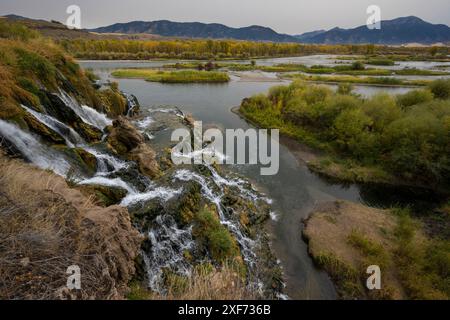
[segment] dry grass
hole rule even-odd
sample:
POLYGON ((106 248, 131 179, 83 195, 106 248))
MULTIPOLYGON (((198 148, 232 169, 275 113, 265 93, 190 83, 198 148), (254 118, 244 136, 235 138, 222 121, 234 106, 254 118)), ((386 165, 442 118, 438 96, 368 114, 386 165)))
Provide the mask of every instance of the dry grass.
POLYGON ((257 299, 255 292, 248 288, 245 282, 232 265, 225 263, 219 270, 209 264, 205 264, 197 266, 192 273, 191 277, 182 277, 174 274, 168 275, 166 281, 168 293, 165 295, 159 295, 147 291, 137 284, 133 285, 131 291, 128 296, 129 299, 138 300, 158 300, 162 299, 175 300, 252 300, 257 299))
POLYGON ((0 299, 107 299, 120 298, 134 270, 134 260, 139 244, 138 233, 131 228, 127 210, 118 207, 100 208, 94 206, 90 200, 81 195, 77 190, 69 189, 63 179, 52 174, 0 155, 0 299), (70 291, 66 288, 67 276, 66 269, 72 265, 78 265, 81 269, 82 290, 70 291))

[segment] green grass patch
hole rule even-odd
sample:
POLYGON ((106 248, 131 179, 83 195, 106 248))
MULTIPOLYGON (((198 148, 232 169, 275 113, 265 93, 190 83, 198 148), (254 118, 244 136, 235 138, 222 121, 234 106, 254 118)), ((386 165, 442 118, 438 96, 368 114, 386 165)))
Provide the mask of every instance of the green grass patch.
POLYGON ((361 284, 359 277, 359 272, 351 266, 339 259, 332 253, 319 253, 314 259, 315 263, 320 267, 324 269, 330 276, 336 285, 336 288, 340 297, 343 299, 357 299, 364 295, 364 289, 361 284))
POLYGON ((396 241, 397 247, 395 251, 395 262, 399 272, 400 277, 409 297, 413 299, 449 299, 450 295, 450 241, 441 239, 434 239, 426 238, 422 235, 417 235, 420 231, 420 224, 410 216, 409 210, 405 209, 399 209, 394 211, 398 218, 398 224, 395 231, 396 241))
POLYGON ((365 64, 379 66, 391 66, 395 65, 395 61, 394 61, 390 59, 377 59, 373 58, 375 59, 370 59, 365 61, 364 60, 365 64))
POLYGON ((357 230, 353 230, 348 237, 348 243, 358 250, 362 254, 366 261, 365 265, 369 265, 373 264, 378 265, 383 268, 387 267, 388 263, 388 255, 382 245, 373 241, 357 230))
POLYGON ((211 256, 211 258, 218 262, 224 262, 228 260, 230 261, 239 256, 240 256, 240 252, 236 242, 226 227, 221 224, 216 212, 213 211, 207 208, 205 208, 196 213, 194 220, 194 226, 193 233, 197 240, 197 243, 202 247, 207 249, 211 256))
POLYGON ((132 78, 145 79, 146 81, 168 83, 221 83, 228 82, 230 79, 228 75, 224 72, 192 71, 188 70, 180 71, 161 71, 149 69, 119 69, 112 73, 113 76, 119 78, 132 78))
POLYGON ((363 77, 343 75, 341 76, 309 76, 302 74, 289 74, 282 77, 289 79, 299 79, 308 81, 312 82, 331 83, 342 83, 359 84, 370 85, 393 86, 425 86, 431 83, 431 81, 425 80, 407 80, 390 77, 363 77))

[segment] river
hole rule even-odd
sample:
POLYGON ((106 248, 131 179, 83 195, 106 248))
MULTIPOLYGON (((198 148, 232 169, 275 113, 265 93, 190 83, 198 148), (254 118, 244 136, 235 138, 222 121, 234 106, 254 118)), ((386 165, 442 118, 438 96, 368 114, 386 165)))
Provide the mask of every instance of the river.
MULTIPOLYGON (((231 169, 245 176, 254 183, 273 200, 272 207, 275 214, 268 226, 272 242, 272 249, 279 260, 284 271, 286 286, 286 294, 292 299, 336 299, 336 294, 333 284, 327 275, 315 267, 307 252, 307 246, 301 236, 302 222, 318 202, 336 199, 345 199, 360 203, 377 204, 385 193, 378 190, 356 185, 347 185, 331 183, 310 172, 304 163, 300 162, 292 152, 284 146, 280 146, 280 170, 276 176, 261 176, 259 166, 232 166, 231 169)), ((190 113, 198 120, 203 121, 203 125, 215 125, 222 129, 250 128, 249 124, 231 111, 231 107, 238 106, 243 98, 264 92, 278 83, 270 82, 255 82, 234 80, 226 84, 166 84, 146 82, 142 80, 118 79, 111 78, 110 73, 113 69, 127 67, 157 67, 170 62, 164 61, 139 62, 121 61, 79 61, 83 67, 92 69, 103 81, 110 80, 119 82, 121 90, 133 94, 139 99, 142 109, 169 106, 176 106, 185 112, 190 113)), ((361 94, 370 95, 380 91, 387 91, 393 93, 403 93, 410 89, 404 88, 384 88, 356 86, 356 91, 361 94)))

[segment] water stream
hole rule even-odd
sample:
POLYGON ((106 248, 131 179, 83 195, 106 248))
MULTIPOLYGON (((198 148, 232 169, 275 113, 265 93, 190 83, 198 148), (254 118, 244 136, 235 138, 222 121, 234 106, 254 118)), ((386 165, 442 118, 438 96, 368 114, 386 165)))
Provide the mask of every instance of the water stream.
MULTIPOLYGON (((246 236, 232 214, 222 204, 224 187, 236 188, 242 197, 256 202, 263 201, 272 205, 271 221, 268 226, 271 236, 272 248, 281 264, 286 281, 286 293, 292 299, 333 299, 337 296, 333 285, 327 275, 315 267, 307 253, 307 248, 301 237, 302 221, 318 202, 336 199, 345 199, 357 202, 383 205, 374 194, 380 190, 374 192, 362 186, 331 183, 311 173, 303 163, 299 162, 293 153, 285 147, 280 147, 280 170, 276 176, 260 176, 260 166, 229 165, 225 167, 245 179, 234 176, 224 176, 211 166, 207 166, 210 175, 206 176, 182 167, 172 174, 173 182, 197 182, 201 188, 202 195, 216 206, 222 224, 228 228, 239 244, 245 262, 251 271, 255 263, 255 240, 246 236), (264 194, 255 190, 251 185, 256 185, 264 194)), ((154 139, 155 132, 146 130, 156 122, 152 114, 166 112, 183 119, 185 113, 192 113, 194 117, 206 124, 224 129, 250 128, 249 124, 230 111, 231 107, 239 105, 242 99, 257 93, 266 92, 274 83, 243 81, 235 80, 227 84, 202 85, 194 84, 172 85, 146 82, 142 80, 119 80, 120 88, 137 97, 146 116, 133 122, 137 128, 150 139, 154 139)), ((183 187, 173 188, 169 185, 159 185, 145 176, 140 175, 133 164, 110 153, 101 144, 90 145, 73 129, 50 115, 22 106, 39 121, 63 137, 68 148, 81 148, 95 156, 97 160, 97 171, 89 176, 77 171, 74 181, 81 185, 101 185, 123 189, 127 192, 120 204, 131 208, 155 199, 166 202, 182 193, 183 187)), ((194 250, 191 228, 181 229, 169 215, 159 215, 148 230, 143 230, 148 236, 152 248, 144 256, 150 287, 161 292, 162 269, 169 267, 177 274, 190 274, 191 266, 182 255, 185 250, 194 250)), ((66 178, 73 166, 71 160, 62 152, 49 146, 38 137, 9 122, 0 120, 0 135, 7 139, 27 160, 44 169, 49 169, 66 178)), ((112 123, 106 116, 87 106, 81 105, 67 93, 60 91, 57 96, 85 122, 101 130, 112 123)), ((89 62, 81 64, 90 67, 102 76, 102 81, 111 80, 110 71, 124 64, 108 62, 108 67, 102 62, 89 62)), ((385 89, 361 87, 362 93, 368 95, 385 89)), ((159 135, 171 135, 162 128, 159 135)), ((126 62, 132 66, 141 64, 126 62)), ((127 100, 132 106, 131 96, 127 100)), ((206 149, 202 153, 211 151, 206 149)))
MULTIPOLYGON (((310 172, 304 163, 298 161, 297 157, 286 147, 280 146, 280 170, 276 176, 260 176, 260 166, 225 166, 229 169, 249 179, 267 194, 267 198, 272 199, 271 221, 268 227, 271 235, 272 248, 280 261, 286 281, 286 292, 291 299, 336 299, 334 286, 326 274, 315 267, 307 252, 307 246, 301 237, 302 221, 319 202, 341 199, 382 207, 397 203, 401 197, 385 197, 384 194, 396 195, 398 191, 350 184, 342 184, 325 180, 310 172)), ((229 110, 233 107, 239 105, 243 98, 265 92, 275 84, 270 82, 242 81, 235 79, 226 84, 169 84, 153 83, 135 79, 115 79, 110 76, 112 69, 125 67, 159 67, 167 62, 133 62, 91 61, 81 64, 92 69, 101 76, 102 81, 118 81, 121 89, 135 95, 147 111, 166 109, 170 110, 169 106, 176 106, 185 113, 191 113, 195 119, 203 121, 203 126, 212 126, 222 129, 247 129, 251 125, 229 110)), ((311 56, 305 57, 259 60, 258 64, 270 65, 287 62, 303 63, 307 65, 336 63, 328 56, 311 56)), ((395 94, 407 92, 409 88, 386 88, 362 86, 355 86, 356 93, 369 96, 381 91, 395 94)), ((218 203, 217 195, 210 190, 211 185, 203 184, 203 195, 218 203)), ((177 176, 184 179, 200 179, 190 172, 180 171, 177 176)), ((215 178, 216 183, 221 184, 220 179, 215 178)), ((236 183, 228 179, 228 183, 236 183)))

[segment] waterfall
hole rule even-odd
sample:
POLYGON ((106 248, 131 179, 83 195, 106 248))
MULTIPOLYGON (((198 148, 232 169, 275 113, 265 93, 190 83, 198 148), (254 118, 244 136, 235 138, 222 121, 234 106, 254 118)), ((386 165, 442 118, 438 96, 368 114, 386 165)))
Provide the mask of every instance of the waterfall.
POLYGON ((64 159, 63 155, 41 143, 36 137, 31 134, 24 131, 14 124, 5 121, 0 119, 0 135, 5 138, 15 146, 27 160, 31 162, 42 169, 54 171, 57 175, 66 176, 71 167, 68 161, 64 159))
POLYGON ((130 167, 130 164, 112 155, 105 153, 100 152, 94 148, 85 146, 83 149, 95 156, 97 160, 97 169, 96 176, 103 176, 115 173, 130 167))
POLYGON ((130 194, 135 194, 137 193, 136 189, 125 182, 122 179, 118 178, 110 178, 98 176, 94 176, 94 177, 81 181, 77 184, 82 185, 102 185, 104 186, 120 188, 125 190, 130 194))
POLYGON ((196 181, 201 186, 202 194, 209 200, 216 205, 218 211, 221 224, 227 227, 230 232, 234 235, 241 248, 242 255, 248 266, 254 266, 256 257, 253 248, 255 244, 253 240, 245 236, 241 230, 238 223, 227 218, 223 210, 221 202, 223 195, 222 191, 216 192, 210 187, 210 185, 205 178, 191 171, 184 169, 175 172, 174 177, 175 180, 186 181, 196 181))
MULTIPOLYGON (((40 113, 23 105, 22 106, 24 109, 35 117, 39 121, 46 126, 54 130, 64 138, 68 147, 72 148, 76 147, 80 147, 96 157, 97 161, 97 169, 96 176, 104 176, 118 172, 129 167, 129 163, 121 160, 116 157, 109 154, 100 152, 92 147, 89 147, 82 137, 72 128, 63 123, 51 116, 46 114, 40 113)), ((99 184, 107 180, 98 180, 99 184)), ((86 185, 90 180, 85 180, 86 185)))
POLYGON ((66 142, 67 146, 71 148, 80 145, 84 145, 86 144, 82 137, 72 128, 68 126, 60 121, 49 115, 38 112, 23 105, 21 105, 27 112, 31 114, 39 121, 62 136, 66 142))
POLYGON ((89 124, 101 130, 108 126, 112 124, 112 120, 108 118, 105 114, 100 113, 94 109, 88 106, 82 105, 80 106, 76 100, 64 91, 60 90, 60 94, 58 96, 61 100, 79 116, 84 122, 89 124))
POLYGON ((163 187, 157 187, 146 192, 138 193, 130 193, 122 200, 121 205, 127 207, 157 198, 158 198, 165 202, 169 200, 182 192, 182 189, 174 190, 169 188, 163 187))
POLYGON ((135 109, 138 105, 137 99, 134 95, 126 93, 127 92, 121 92, 124 97, 126 98, 127 102, 127 115, 128 117, 132 117, 134 114, 135 109))
POLYGON ((175 221, 171 215, 159 215, 154 221, 154 225, 148 232, 148 237, 151 244, 151 252, 143 255, 149 282, 149 287, 154 291, 164 294, 163 281, 163 275, 164 269, 168 268, 175 273, 186 276, 191 275, 191 265, 185 259, 184 255, 186 251, 192 251, 195 247, 195 243, 192 237, 192 227, 184 230, 178 228, 175 221))

